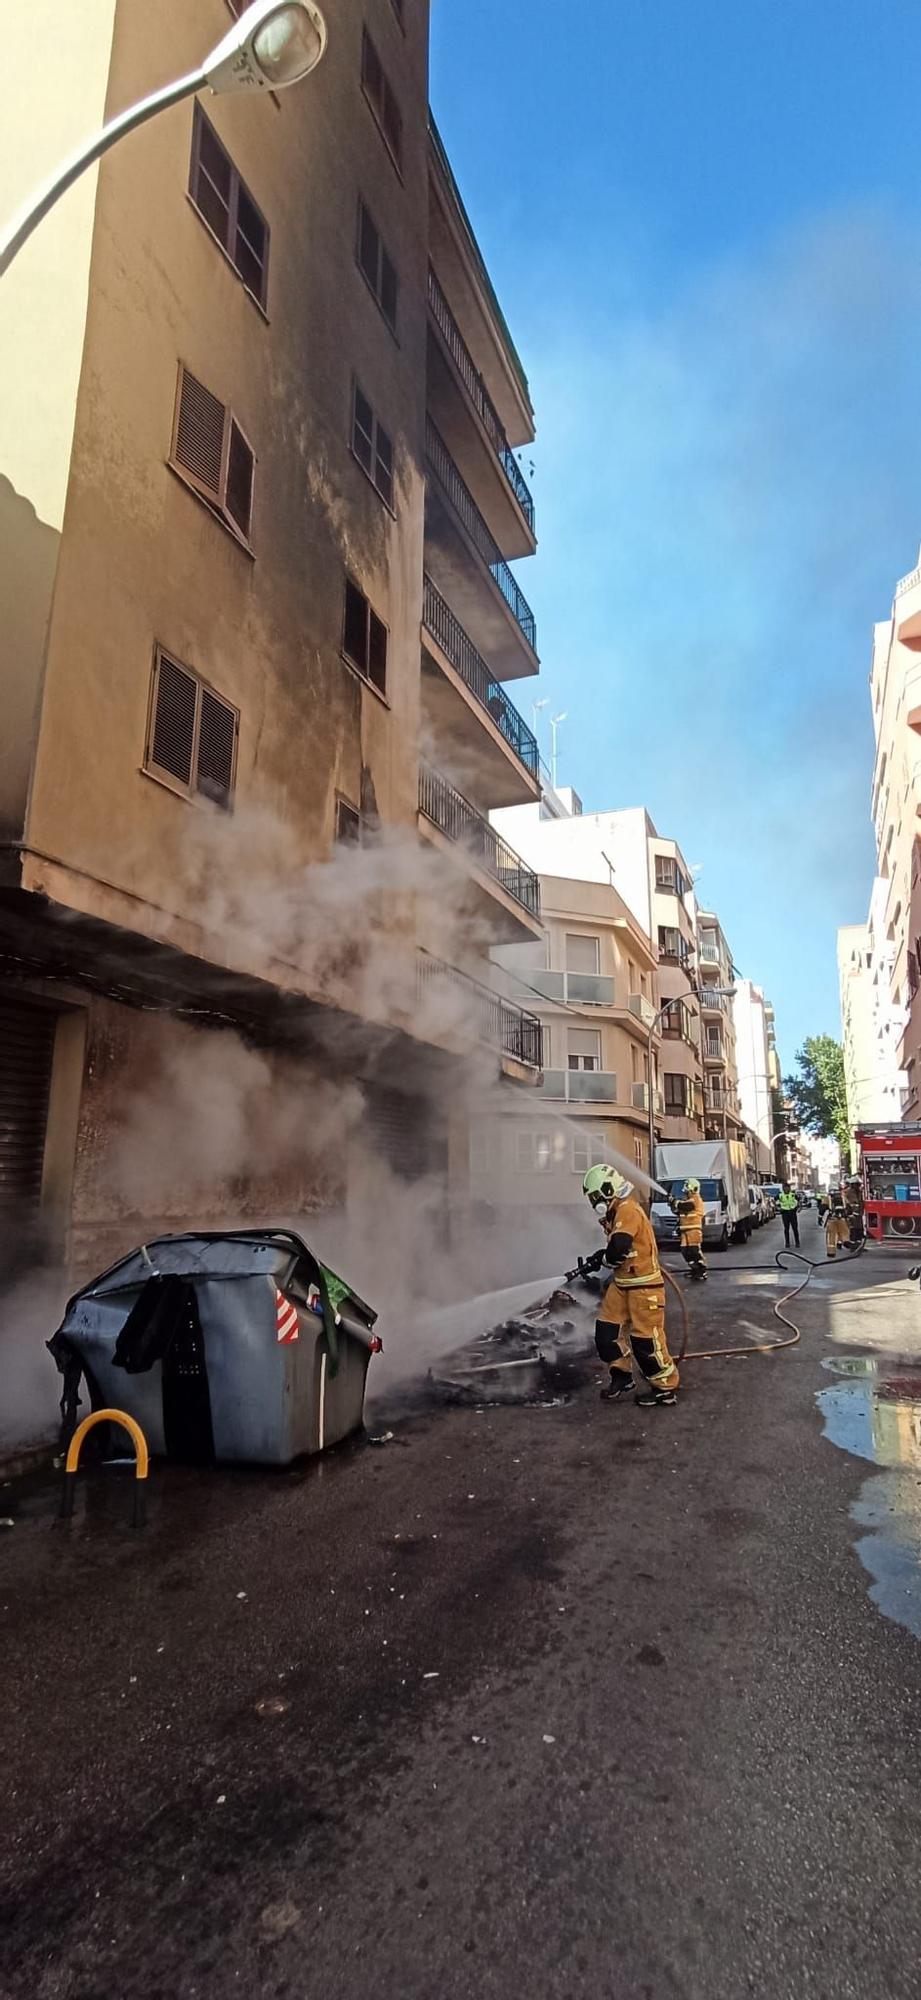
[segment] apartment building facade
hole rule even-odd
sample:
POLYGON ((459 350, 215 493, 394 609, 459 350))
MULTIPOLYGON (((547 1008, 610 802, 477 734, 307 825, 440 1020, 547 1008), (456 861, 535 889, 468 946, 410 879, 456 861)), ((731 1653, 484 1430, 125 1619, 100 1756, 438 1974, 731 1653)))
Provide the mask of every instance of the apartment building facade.
POLYGON ((661 835, 644 807, 544 817, 537 805, 525 809, 494 812, 493 821, 539 871, 614 886, 656 952, 658 961, 660 1006, 664 1007, 656 1088, 662 1101, 656 1116, 657 1135, 664 1140, 696 1139, 704 1136, 703 1066, 700 1010, 697 992, 697 943, 696 906, 690 869, 677 842, 661 835))
POLYGON ((751 980, 736 978, 731 1002, 736 1054, 738 1102, 753 1172, 756 1179, 771 1178, 774 1170, 772 1091, 769 1062, 769 1022, 773 1030, 773 1009, 761 990, 751 980))
POLYGON ((659 1000, 657 952, 617 891, 607 884, 544 875, 540 876, 543 942, 499 948, 494 955, 509 997, 534 1008, 542 1023, 544 1068, 539 1090, 510 1098, 508 1116, 493 1127, 490 1152, 481 1150, 479 1192, 497 1199, 514 1174, 523 1177, 537 1204, 567 1205, 581 1198, 581 1177, 590 1165, 613 1160, 626 1175, 633 1167, 649 1173, 647 1076, 651 1051, 654 1076, 661 1046, 656 1028, 659 1000))
POLYGON ((740 1137, 743 1127, 739 1091, 733 994, 734 975, 732 955, 717 915, 701 909, 698 913, 698 956, 703 1027, 703 1056, 705 1071, 705 1107, 707 1137, 740 1137))
MULTIPOLYGON (((870 923, 841 927, 836 935, 842 1039, 848 1119, 852 1133, 859 1124, 900 1122, 905 1085, 904 1076, 897 1066, 898 1027, 891 999, 891 972, 895 954, 891 942, 870 923)), ((871 900, 871 912, 884 906, 889 886, 878 877, 871 900)), ((851 1138, 850 1165, 855 1169, 858 1161, 857 1145, 851 1138)))
MULTIPOLYGON (((491 944, 539 936, 536 877, 488 826, 488 808, 539 796, 537 748, 505 685, 537 671, 536 625, 509 561, 534 551, 534 507, 513 449, 534 436, 528 385, 428 107, 428 0, 339 0, 323 65, 306 86, 271 100, 199 99, 166 112, 114 150, 39 230, 5 281, 0 400, 0 614, 6 723, 0 750, 0 1209, 11 1245, 29 1224, 73 1271, 117 1252, 150 1227, 311 1208, 342 1192, 344 1146, 321 1148, 308 1169, 278 1160, 268 1137, 234 1174, 174 1180, 169 1193, 129 1198, 113 1165, 113 1136, 143 1077, 153 1095, 204 1027, 297 1062, 307 1128, 333 1085, 361 1089, 355 1139, 378 1139, 405 1173, 448 1171, 468 1141, 452 1124, 444 1064, 482 1042, 498 1073, 522 1083, 540 1078, 540 1021, 490 987, 491 944)), ((73 19, 36 0, 29 26, 44 48, 41 93, 11 98, 0 139, 0 177, 13 206, 93 123, 145 95, 164 75, 193 68, 227 23, 228 0, 164 0, 155 14, 123 0, 88 0, 73 19)))

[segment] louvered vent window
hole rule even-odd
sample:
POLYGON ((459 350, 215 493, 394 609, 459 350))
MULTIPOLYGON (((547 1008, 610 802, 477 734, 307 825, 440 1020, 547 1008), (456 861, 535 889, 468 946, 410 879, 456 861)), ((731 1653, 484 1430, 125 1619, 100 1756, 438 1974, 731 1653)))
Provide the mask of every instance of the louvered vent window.
POLYGON ((255 461, 253 452, 231 410, 180 364, 171 465, 242 540, 249 546, 255 461))
POLYGON ((372 684, 383 696, 386 692, 388 631, 382 620, 376 615, 364 593, 347 577, 345 587, 343 649, 347 658, 372 684))
POLYGON ((398 293, 398 280, 395 266, 386 249, 376 225, 364 202, 359 200, 357 257, 359 265, 392 331, 396 332, 398 293))
POLYGON ((230 807, 233 791, 239 718, 237 710, 207 687, 200 677, 159 649, 155 662, 145 767, 149 772, 168 779, 188 796, 203 795, 222 807, 230 807))
POLYGON ((389 508, 393 509, 394 484, 393 479, 393 446, 389 435, 379 421, 371 405, 356 382, 354 388, 352 444, 354 453, 389 508))
POLYGON ((244 284, 264 309, 267 298, 269 246, 269 226, 197 101, 193 121, 193 138, 189 190, 192 201, 224 250, 244 284))

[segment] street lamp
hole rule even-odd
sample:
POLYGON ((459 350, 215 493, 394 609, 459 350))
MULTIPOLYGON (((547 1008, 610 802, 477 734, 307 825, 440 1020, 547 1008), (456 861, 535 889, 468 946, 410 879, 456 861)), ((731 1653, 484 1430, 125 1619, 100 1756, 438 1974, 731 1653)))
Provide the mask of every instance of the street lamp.
MULTIPOLYGON (((663 1016, 672 1006, 692 997, 701 1002, 701 993, 698 988, 690 987, 678 995, 670 997, 655 1014, 647 1030, 647 1072, 649 1171, 650 1177, 654 1179, 655 1163, 655 1121, 653 1079, 652 1042, 657 1027, 663 1016)), ((706 988, 707 996, 714 995, 720 998, 731 998, 734 991, 733 987, 721 987, 713 985, 706 988)))
POLYGON ((28 238, 67 189, 119 139, 165 109, 209 86, 214 94, 282 89, 306 77, 320 62, 327 44, 326 22, 316 0, 254 0, 197 70, 158 90, 110 121, 93 139, 85 144, 29 203, 0 238, 0 276, 4 275, 28 238))

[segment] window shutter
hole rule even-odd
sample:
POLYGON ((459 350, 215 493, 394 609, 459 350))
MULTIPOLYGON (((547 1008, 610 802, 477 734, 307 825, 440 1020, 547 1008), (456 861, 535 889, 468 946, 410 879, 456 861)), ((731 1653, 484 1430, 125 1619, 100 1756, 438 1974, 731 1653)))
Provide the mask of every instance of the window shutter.
POLYGON ((382 694, 386 692, 387 628, 374 612, 370 610, 370 629, 369 642, 368 675, 373 684, 382 694))
POLYGON ((360 844, 361 836, 361 820, 359 812, 346 801, 339 799, 337 803, 336 826, 336 843, 352 845, 360 844))
POLYGON ((373 477, 374 441, 374 417, 372 407, 356 383, 354 401, 353 447, 360 462, 368 473, 373 477))
POLYGON ((374 480, 379 492, 389 506, 393 506, 393 452, 390 438, 378 421, 376 432, 376 444, 374 480))
POLYGON ((226 250, 230 248, 230 221, 233 179, 232 165, 200 107, 196 103, 191 178, 191 194, 199 210, 226 250))
POLYGON ((268 229, 264 220, 242 184, 238 182, 237 221, 233 260, 237 270, 244 283, 261 303, 265 302, 268 229))
POLYGON ((236 712, 206 688, 202 688, 197 767, 197 790, 220 805, 227 805, 232 791, 236 732, 236 712))
POLYGON ((347 655, 363 672, 367 671, 367 606, 363 594, 347 579, 345 591, 344 649, 347 655))
POLYGON ((254 461, 251 449, 235 421, 231 421, 226 490, 226 504, 227 512, 245 537, 249 537, 251 519, 254 461))
POLYGON ((385 78, 383 83, 382 124, 384 133, 398 166, 402 165, 402 116, 394 92, 385 78))
POLYGON ((167 656, 160 654, 156 677, 150 762, 188 787, 191 781, 197 694, 197 682, 167 656))
POLYGON ((378 269, 380 246, 379 234, 371 216, 362 201, 359 212, 359 260, 363 273, 377 296, 378 290, 378 269))
POLYGON ((396 327, 398 288, 398 281, 395 267, 391 259, 382 245, 381 252, 381 273, 379 297, 382 310, 392 329, 396 327))
POLYGON ((185 368, 181 367, 179 405, 176 429, 175 452, 176 460, 209 495, 219 502, 221 493, 225 415, 225 405, 185 368))

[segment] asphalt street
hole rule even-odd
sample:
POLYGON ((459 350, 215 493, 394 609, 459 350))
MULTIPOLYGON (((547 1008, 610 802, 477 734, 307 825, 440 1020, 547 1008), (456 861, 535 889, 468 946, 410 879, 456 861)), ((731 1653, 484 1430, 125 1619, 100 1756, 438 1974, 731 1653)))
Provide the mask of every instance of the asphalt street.
MULTIPOLYGON (((533 2000, 740 2000, 916 1998, 921 1987, 921 1569, 921 1301, 904 1252, 876 1252, 820 1270, 792 1310, 804 1339, 788 1352, 688 1363, 676 1409, 601 1406, 591 1362, 567 1399, 540 1406, 416 1410, 383 1446, 351 1446, 318 1465, 279 1475, 154 1469, 147 1531, 131 1533, 127 1473, 89 1472, 72 1525, 57 1524, 49 1480, 5 1488, 1 1539, 3 1840, 0 1850, 0 1993, 8 2000, 227 2000, 230 1994, 346 2000, 481 2000, 525 1990, 533 2000)), ((726 1345, 778 1331, 769 1308, 791 1284, 765 1268, 782 1240, 779 1221, 712 1266, 710 1284, 690 1293, 694 1346, 726 1345)), ((818 1258, 823 1242, 807 1216, 802 1246, 818 1258)))

